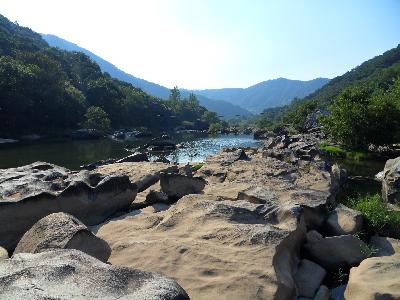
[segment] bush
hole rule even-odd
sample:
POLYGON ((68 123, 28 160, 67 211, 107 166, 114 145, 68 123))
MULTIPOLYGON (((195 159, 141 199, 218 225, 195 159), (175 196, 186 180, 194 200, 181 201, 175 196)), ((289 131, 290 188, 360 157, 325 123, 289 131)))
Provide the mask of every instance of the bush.
POLYGON ((90 129, 96 129, 102 132, 106 132, 110 130, 111 124, 111 122, 109 118, 107 113, 102 109, 100 107, 92 106, 90 107, 89 107, 85 115, 85 120, 83 124, 83 127, 90 129))
POLYGON ((337 142, 346 146, 352 149, 367 149, 369 144, 380 145, 385 145, 395 143, 398 137, 400 113, 400 79, 398 79, 388 92, 374 86, 357 86, 346 90, 338 96, 330 108, 330 115, 321 118, 325 132, 337 142))
POLYGON ((400 212, 392 210, 383 200, 379 194, 373 195, 368 195, 356 198, 351 198, 347 199, 344 204, 354 209, 360 211, 364 215, 368 231, 374 234, 377 234, 385 236, 389 236, 397 238, 400 236, 400 212))

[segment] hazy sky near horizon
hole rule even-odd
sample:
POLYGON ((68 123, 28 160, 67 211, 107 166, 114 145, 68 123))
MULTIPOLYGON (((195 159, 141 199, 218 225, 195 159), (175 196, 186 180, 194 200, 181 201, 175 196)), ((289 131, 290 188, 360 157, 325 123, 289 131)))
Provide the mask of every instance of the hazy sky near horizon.
POLYGON ((304 80, 320 77, 332 78, 342 74, 366 60, 400 44, 400 0, 271 0, 116 0, 112 1, 94 0, 0 0, 0 13, 10 19, 41 33, 54 34, 91 51, 132 75, 169 87, 176 86, 193 89, 231 87, 246 87, 265 80, 281 77, 304 80))

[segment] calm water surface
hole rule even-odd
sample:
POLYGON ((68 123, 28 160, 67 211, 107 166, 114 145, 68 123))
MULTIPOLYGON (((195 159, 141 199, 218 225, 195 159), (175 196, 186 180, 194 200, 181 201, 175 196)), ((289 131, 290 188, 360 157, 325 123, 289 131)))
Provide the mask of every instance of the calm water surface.
MULTIPOLYGON (((43 161, 52 163, 72 169, 76 169, 81 165, 108 158, 121 158, 130 154, 123 148, 130 147, 136 147, 144 144, 149 140, 139 139, 128 141, 117 141, 109 139, 101 139, 99 140, 64 140, 42 141, 27 143, 5 144, 0 144, 0 168, 7 168, 25 165, 37 161, 43 161)), ((184 144, 185 148, 177 149, 166 157, 171 160, 184 163, 192 161, 196 162, 204 160, 207 156, 215 154, 222 148, 231 147, 255 147, 261 143, 255 140, 249 135, 225 135, 211 136, 204 134, 181 134, 171 137, 175 142, 184 144)))

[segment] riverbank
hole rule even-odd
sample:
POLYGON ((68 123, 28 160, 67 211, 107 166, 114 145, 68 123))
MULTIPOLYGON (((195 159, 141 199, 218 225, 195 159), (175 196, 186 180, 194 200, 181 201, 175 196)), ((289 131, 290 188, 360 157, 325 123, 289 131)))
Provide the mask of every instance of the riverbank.
MULTIPOLYGON (((104 165, 91 172, 73 172, 45 164, 5 171, 1 176, 11 179, 2 182, 2 198, 15 210, 2 218, 0 238, 10 234, 6 216, 19 216, 33 223, 44 214, 41 210, 25 209, 16 205, 44 205, 47 214, 55 201, 90 227, 93 233, 108 244, 110 248, 108 261, 115 266, 135 268, 166 275, 179 283, 192 299, 294 299, 298 297, 327 299, 342 288, 351 267, 355 267, 368 257, 369 241, 363 241, 354 235, 363 230, 363 225, 358 222, 359 215, 344 207, 336 208, 336 197, 346 177, 346 173, 321 155, 318 146, 320 139, 317 134, 291 136, 285 135, 272 137, 265 141, 262 147, 225 149, 218 154, 210 157, 199 167, 151 162, 127 162, 104 165), (40 216, 23 217, 28 212, 40 212, 40 216), (43 194, 44 190, 52 195, 49 203, 43 194), (36 180, 31 193, 29 189, 32 178, 36 180), (21 182, 26 182, 24 191, 18 190, 21 182), (121 180, 126 185, 110 183, 114 180, 121 180), (96 208, 85 206, 97 200, 96 208), (345 275, 339 280, 336 275, 341 272, 345 275), (40 193, 34 192, 40 186, 40 193), (88 196, 92 201, 85 201, 88 196)), ((15 231, 18 224, 10 221, 15 231)))

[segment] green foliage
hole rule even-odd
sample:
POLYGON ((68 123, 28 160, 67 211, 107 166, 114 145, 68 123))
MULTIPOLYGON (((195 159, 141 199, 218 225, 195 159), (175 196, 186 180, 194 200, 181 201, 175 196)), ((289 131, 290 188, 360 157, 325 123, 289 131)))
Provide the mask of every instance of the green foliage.
POLYGON ((379 194, 373 195, 361 196, 357 198, 350 198, 344 201, 344 204, 352 208, 361 212, 365 216, 366 223, 368 230, 374 233, 385 236, 391 236, 398 237, 400 228, 400 212, 391 210, 385 202, 384 202, 379 194))
MULTIPOLYGON (((365 148, 365 144, 371 136, 377 144, 383 144, 390 141, 389 133, 393 126, 393 120, 397 118, 388 113, 395 105, 396 109, 399 97, 398 93, 392 92, 390 96, 385 93, 392 87, 400 76, 400 45, 380 55, 367 61, 350 71, 333 79, 320 89, 301 100, 295 99, 288 105, 283 107, 264 110, 262 120, 258 122, 260 127, 269 128, 286 124, 291 124, 299 131, 303 131, 303 126, 307 116, 318 109, 327 109, 336 100, 341 108, 346 109, 345 99, 353 102, 347 107, 351 110, 341 114, 339 137, 354 148, 365 148), (354 118, 355 124, 351 129, 349 125, 350 120, 346 117, 353 113, 355 114, 354 118), (343 131, 354 132, 358 133, 356 137, 352 138, 351 133, 347 136, 343 131), (362 126, 368 122, 368 129, 362 126), (361 128, 361 133, 355 129, 361 128), (388 131, 387 125, 391 126, 388 131), (368 106, 364 107, 367 101, 368 106), (397 97, 396 102, 393 98, 397 97)), ((333 123, 330 132, 335 132, 333 123)), ((397 110, 393 112, 397 115, 397 110)))
POLYGON ((94 129, 98 130, 102 132, 106 132, 110 130, 111 126, 111 122, 108 116, 108 115, 102 108, 94 106, 90 106, 92 107, 89 107, 85 115, 85 120, 83 124, 83 127, 90 129, 94 129))
POLYGON ((199 163, 197 164, 192 166, 192 169, 193 171, 197 171, 205 165, 205 163, 199 163))
POLYGON ((99 66, 83 53, 62 51, 56 48, 49 47, 39 34, 35 33, 29 29, 18 26, 0 15, 0 136, 5 137, 21 134, 57 132, 77 128, 81 124, 88 124, 88 119, 85 113, 93 112, 92 107, 97 107, 107 115, 107 121, 101 127, 113 128, 146 126, 151 129, 158 129, 167 130, 177 127, 185 121, 198 126, 207 128, 209 124, 219 120, 212 113, 208 114, 206 109, 200 105, 195 95, 191 94, 187 99, 181 99, 180 92, 177 86, 172 90, 170 100, 164 101, 154 98, 129 84, 110 77, 108 73, 102 73, 99 66))
POLYGON ((326 144, 328 143, 321 143, 319 147, 322 150, 326 152, 329 156, 334 157, 339 157, 343 158, 346 157, 346 151, 337 146, 326 144))
POLYGON ((366 149, 369 144, 382 145, 394 143, 397 137, 400 114, 400 98, 398 97, 400 90, 400 79, 397 79, 394 85, 387 91, 368 86, 356 87, 343 91, 330 107, 330 115, 321 119, 327 134, 331 136, 334 140, 353 149, 366 149))
POLYGON ((209 127, 209 133, 217 133, 219 132, 224 128, 222 124, 220 123, 211 123, 209 127))

